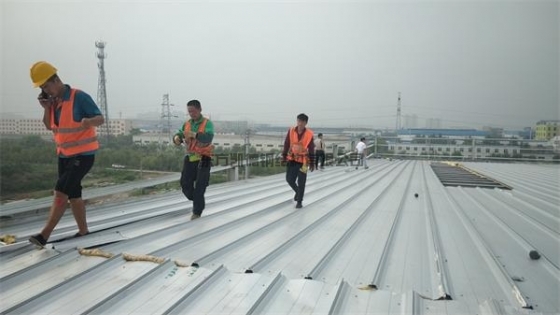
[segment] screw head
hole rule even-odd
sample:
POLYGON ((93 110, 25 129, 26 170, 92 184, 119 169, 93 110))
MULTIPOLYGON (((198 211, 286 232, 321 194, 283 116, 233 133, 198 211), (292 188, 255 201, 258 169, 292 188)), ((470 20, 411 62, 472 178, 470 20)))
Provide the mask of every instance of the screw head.
POLYGON ((533 260, 537 260, 540 259, 541 255, 535 250, 531 250, 529 253, 529 257, 533 260))

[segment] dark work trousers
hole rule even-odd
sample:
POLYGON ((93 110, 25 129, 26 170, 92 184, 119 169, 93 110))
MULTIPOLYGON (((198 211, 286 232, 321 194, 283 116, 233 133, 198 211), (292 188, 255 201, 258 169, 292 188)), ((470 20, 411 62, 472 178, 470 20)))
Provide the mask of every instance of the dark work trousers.
POLYGON ((319 164, 322 169, 324 167, 325 157, 325 151, 323 150, 316 150, 315 153, 316 157, 315 158, 315 169, 318 169, 319 164))
POLYGON ((303 196, 304 196, 307 173, 301 172, 300 170, 303 165, 302 163, 293 162, 292 160, 287 163, 286 180, 290 186, 296 194, 294 200, 298 202, 303 201, 303 196), (297 180, 297 185, 295 184, 297 180))
POLYGON ((211 159, 207 157, 203 157, 201 161, 190 162, 188 156, 185 156, 183 167, 180 180, 182 191, 186 198, 193 201, 193 208, 192 210, 193 214, 201 215, 205 207, 205 199, 204 194, 209 183, 211 164, 211 159))

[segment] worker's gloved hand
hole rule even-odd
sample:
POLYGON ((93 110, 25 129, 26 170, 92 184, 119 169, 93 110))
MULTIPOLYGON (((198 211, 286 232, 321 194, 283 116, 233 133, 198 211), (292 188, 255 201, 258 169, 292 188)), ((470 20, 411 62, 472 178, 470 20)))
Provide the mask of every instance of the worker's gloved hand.
POLYGON ((188 131, 187 133, 187 137, 190 138, 194 138, 192 139, 196 138, 196 135, 197 133, 192 131, 188 131))
POLYGON ((280 166, 286 166, 287 162, 287 157, 286 155, 282 155, 279 160, 280 164, 280 166))
POLYGON ((180 136, 176 135, 173 138, 173 143, 176 145, 180 145, 182 142, 182 138, 181 140, 180 136))

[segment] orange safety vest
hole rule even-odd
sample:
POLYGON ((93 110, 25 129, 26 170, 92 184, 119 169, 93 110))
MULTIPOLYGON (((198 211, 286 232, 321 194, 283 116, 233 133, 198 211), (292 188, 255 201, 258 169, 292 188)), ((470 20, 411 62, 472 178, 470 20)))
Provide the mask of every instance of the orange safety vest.
MULTIPOLYGON (((188 154, 195 154, 203 156, 211 157, 213 154, 213 150, 214 146, 210 143, 202 143, 195 139, 191 139, 186 135, 190 132, 192 127, 189 119, 184 126, 184 137, 187 143, 186 149, 188 154)), ((200 133, 204 133, 208 119, 203 117, 203 121, 199 125, 197 132, 200 133)))
POLYGON ((54 134, 54 139, 57 146, 57 155, 72 156, 77 155, 81 153, 98 150, 99 146, 95 127, 85 128, 81 126, 81 122, 75 122, 73 118, 74 108, 74 102, 76 89, 70 89, 70 98, 62 102, 59 106, 62 106, 58 125, 55 122, 55 106, 51 107, 50 117, 51 119, 51 128, 54 134))
POLYGON ((306 128, 300 140, 298 137, 297 126, 289 130, 290 147, 288 153, 287 158, 288 160, 304 164, 308 164, 309 160, 308 147, 310 143, 313 139, 313 131, 306 128))

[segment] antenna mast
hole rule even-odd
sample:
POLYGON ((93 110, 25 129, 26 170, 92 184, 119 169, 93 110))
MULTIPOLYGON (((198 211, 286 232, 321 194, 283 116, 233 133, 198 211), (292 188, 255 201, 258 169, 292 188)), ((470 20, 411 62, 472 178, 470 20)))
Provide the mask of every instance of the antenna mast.
POLYGON ((104 66, 104 60, 106 57, 104 50, 106 42, 100 41, 96 41, 95 44, 98 50, 97 52, 99 75, 98 80, 97 103, 100 108, 105 120, 104 125, 104 132, 107 138, 107 142, 109 142, 110 131, 109 124, 109 117, 107 100, 106 89, 106 82, 104 66))

